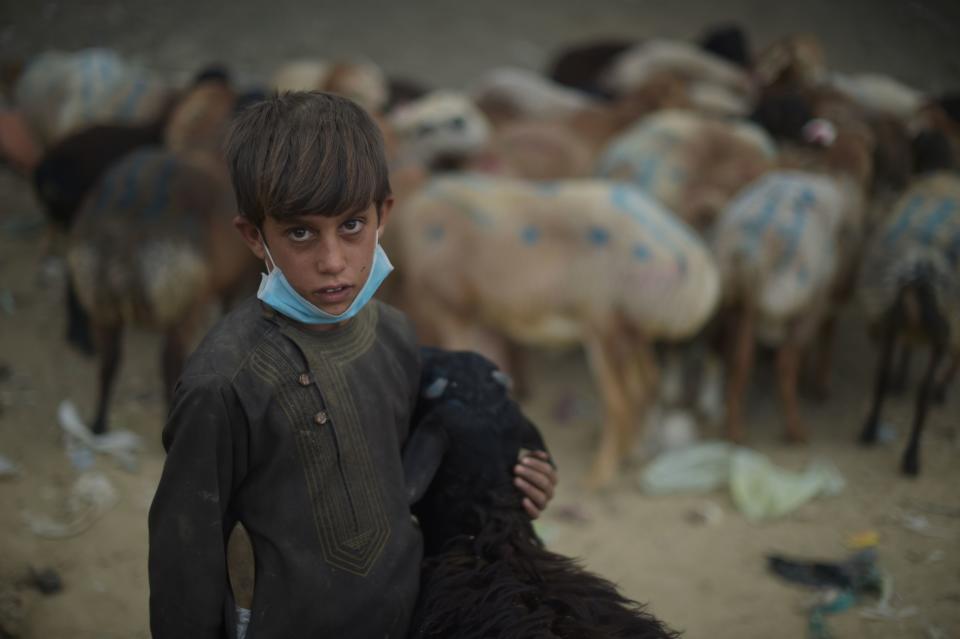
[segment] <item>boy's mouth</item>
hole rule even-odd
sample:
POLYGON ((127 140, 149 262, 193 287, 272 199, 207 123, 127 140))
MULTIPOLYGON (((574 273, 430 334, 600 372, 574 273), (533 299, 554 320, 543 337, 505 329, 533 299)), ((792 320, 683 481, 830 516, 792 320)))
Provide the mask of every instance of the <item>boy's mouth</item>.
POLYGON ((324 304, 333 304, 342 302, 348 299, 354 286, 345 284, 343 285, 322 288, 315 291, 314 295, 318 300, 324 304))

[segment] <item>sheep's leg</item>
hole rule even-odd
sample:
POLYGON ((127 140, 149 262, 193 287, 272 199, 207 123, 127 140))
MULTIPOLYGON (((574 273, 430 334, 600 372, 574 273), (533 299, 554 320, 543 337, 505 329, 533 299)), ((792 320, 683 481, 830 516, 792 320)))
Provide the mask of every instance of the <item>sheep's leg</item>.
POLYGON ((172 401, 176 384, 183 370, 188 352, 197 328, 207 308, 206 304, 197 303, 193 310, 167 330, 164 339, 161 355, 161 366, 164 383, 165 399, 168 404, 172 401))
POLYGON ((900 318, 899 307, 900 301, 897 306, 891 311, 885 321, 882 348, 876 371, 873 401, 870 412, 860 436, 860 443, 867 445, 876 443, 882 406, 889 389, 893 354, 899 331, 900 318))
POLYGON ((795 335, 790 334, 779 348, 777 354, 778 377, 780 397, 786 425, 785 435, 788 442, 805 442, 807 438, 807 433, 800 420, 797 398, 797 386, 800 357, 800 349, 795 335))
POLYGON ((91 427, 92 433, 99 434, 106 432, 108 419, 108 407, 122 352, 123 325, 121 324, 106 326, 97 326, 94 331, 97 348, 100 356, 99 387, 99 393, 96 416, 91 427))
POLYGON ((951 357, 950 361, 944 372, 936 382, 932 392, 931 400, 937 405, 941 405, 946 402, 946 396, 947 390, 960 368, 960 354, 955 353, 951 357))
POLYGON ((906 392, 908 387, 911 352, 909 345, 905 343, 901 343, 899 347, 899 352, 894 369, 893 375, 889 387, 889 392, 895 396, 906 392))
POLYGON ((530 387, 527 372, 527 356, 525 350, 521 345, 505 340, 504 345, 508 367, 507 371, 513 381, 512 396, 518 400, 522 400, 528 398, 530 394, 530 387))
POLYGON ((742 404, 753 364, 755 344, 754 335, 754 311, 748 306, 744 306, 732 316, 732 329, 729 334, 730 339, 727 356, 727 367, 730 376, 726 391, 727 414, 726 419, 726 433, 729 440, 736 442, 743 441, 744 437, 742 422, 742 404))
POLYGON ((591 370, 601 395, 605 410, 600 443, 587 483, 590 488, 598 488, 609 484, 617 472, 622 454, 620 446, 626 437, 623 433, 630 428, 630 403, 617 366, 617 351, 615 345, 611 344, 600 335, 592 334, 586 340, 587 355, 591 370))
POLYGON ((66 288, 67 317, 68 321, 67 330, 67 341, 85 355, 94 355, 96 350, 91 331, 89 315, 79 302, 72 279, 68 272, 66 288))
POLYGON ((919 473, 919 444, 928 408, 931 401, 936 378, 936 373, 943 356, 945 344, 939 343, 934 343, 931 349, 930 360, 917 398, 913 425, 908 446, 903 457, 901 467, 903 474, 916 477, 919 473))
POLYGON ((623 381, 629 407, 627 427, 620 430, 620 450, 622 455, 628 455, 633 449, 637 433, 637 423, 643 423, 648 408, 658 386, 659 371, 654 351, 651 345, 645 338, 638 336, 633 341, 633 345, 626 353, 630 356, 624 363, 623 381))
POLYGON ((815 399, 826 400, 829 396, 830 377, 832 360, 832 345, 837 320, 835 314, 831 314, 822 322, 818 331, 813 370, 813 377, 810 389, 815 399))

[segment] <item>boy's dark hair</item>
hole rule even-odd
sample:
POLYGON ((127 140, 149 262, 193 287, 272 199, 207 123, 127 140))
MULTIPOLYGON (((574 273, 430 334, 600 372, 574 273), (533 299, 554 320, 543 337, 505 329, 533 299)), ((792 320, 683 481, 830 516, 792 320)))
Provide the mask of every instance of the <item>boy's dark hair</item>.
POLYGON ((226 145, 226 155, 240 213, 259 228, 267 215, 279 219, 308 214, 334 216, 349 212, 358 212, 375 203, 378 213, 391 192, 382 134, 373 119, 357 104, 344 97, 322 92, 288 92, 273 95, 243 110, 233 122, 226 145))

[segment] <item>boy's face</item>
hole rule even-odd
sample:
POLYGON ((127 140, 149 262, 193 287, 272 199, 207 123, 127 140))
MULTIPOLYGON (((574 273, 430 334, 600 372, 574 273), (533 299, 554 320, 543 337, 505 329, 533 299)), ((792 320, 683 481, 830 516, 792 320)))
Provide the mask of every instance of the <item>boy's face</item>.
POLYGON ((291 286, 304 298, 320 309, 331 314, 340 314, 347 310, 369 276, 379 231, 385 224, 393 205, 393 197, 386 200, 381 208, 379 223, 375 204, 360 212, 343 214, 333 217, 318 215, 307 215, 281 220, 266 216, 261 230, 244 217, 238 215, 233 221, 254 254, 266 262, 269 270, 274 267, 263 246, 264 240, 272 257, 291 286))

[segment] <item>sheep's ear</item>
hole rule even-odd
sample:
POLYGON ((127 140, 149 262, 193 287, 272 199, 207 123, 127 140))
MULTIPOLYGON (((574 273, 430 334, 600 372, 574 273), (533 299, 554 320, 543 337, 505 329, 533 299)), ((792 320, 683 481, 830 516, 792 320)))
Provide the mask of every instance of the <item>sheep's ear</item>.
POLYGON ((415 427, 403 450, 403 465, 409 505, 413 505, 421 499, 429 487, 441 463, 449 445, 449 439, 442 421, 435 412, 419 422, 415 427))

